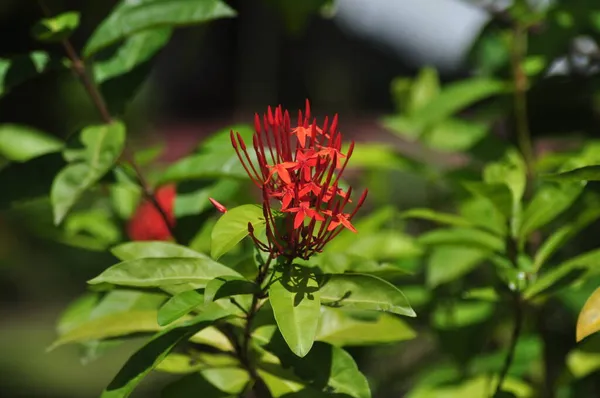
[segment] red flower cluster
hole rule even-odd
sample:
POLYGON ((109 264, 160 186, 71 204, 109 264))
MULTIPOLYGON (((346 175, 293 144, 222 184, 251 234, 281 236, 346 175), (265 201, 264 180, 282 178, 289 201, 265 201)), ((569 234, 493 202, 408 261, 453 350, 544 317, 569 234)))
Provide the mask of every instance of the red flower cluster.
MULTIPOLYGON (((172 239, 169 228, 166 224, 162 215, 152 202, 148 200, 144 200, 138 207, 133 216, 129 221, 127 227, 128 236, 134 241, 147 241, 154 240, 167 241, 172 239)), ((157 189, 155 195, 156 201, 167 216, 171 227, 175 226, 174 203, 176 195, 176 187, 172 183, 161 187, 157 189)))
POLYGON ((345 191, 339 187, 340 179, 351 156, 354 146, 352 141, 346 154, 341 153, 342 135, 337 129, 338 119, 336 114, 331 122, 326 117, 321 127, 310 116, 310 106, 307 99, 305 112, 299 111, 297 126, 292 128, 288 111, 283 112, 281 106, 272 111, 270 107, 262 120, 255 114, 255 133, 253 137, 254 161, 239 133, 230 132, 232 143, 244 168, 252 180, 263 191, 263 211, 266 222, 267 243, 260 242, 253 234, 253 227, 249 225, 250 235, 260 249, 274 254, 307 259, 314 253, 322 251, 324 245, 340 233, 343 228, 356 232, 351 220, 363 203, 367 194, 366 189, 352 212, 347 212, 346 207, 350 200, 352 188, 345 191), (272 203, 279 203, 279 208, 273 210, 272 203))

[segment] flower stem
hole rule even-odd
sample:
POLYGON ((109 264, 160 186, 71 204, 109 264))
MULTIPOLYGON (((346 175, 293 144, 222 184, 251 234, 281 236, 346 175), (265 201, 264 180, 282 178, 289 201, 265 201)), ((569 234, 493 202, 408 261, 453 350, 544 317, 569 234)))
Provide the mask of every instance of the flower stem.
MULTIPOLYGON (((64 39, 61 43, 71 63, 72 70, 81 82, 84 88, 98 112, 102 120, 106 124, 111 124, 113 120, 105 100, 97 86, 89 74, 85 64, 68 39, 64 39)), ((129 163, 135 174, 139 184, 142 189, 143 196, 156 208, 164 222, 172 237, 176 239, 168 216, 158 202, 149 183, 144 176, 134 157, 132 152, 126 147, 123 152, 122 158, 125 163, 129 163)), ((51 13, 43 1, 44 0, 38 0, 39 5, 46 17, 51 16, 51 13)))

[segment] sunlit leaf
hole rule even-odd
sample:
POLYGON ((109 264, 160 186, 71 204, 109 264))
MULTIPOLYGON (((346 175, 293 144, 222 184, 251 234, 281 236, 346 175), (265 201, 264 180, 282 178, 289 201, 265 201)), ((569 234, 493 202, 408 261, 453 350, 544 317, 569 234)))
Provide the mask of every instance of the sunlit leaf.
POLYGON ((248 235, 248 224, 251 223, 254 229, 255 236, 259 234, 265 229, 265 221, 261 207, 254 205, 243 205, 229 210, 219 218, 211 233, 211 256, 215 259, 217 259, 230 250, 248 235))
POLYGON ((12 161, 24 162, 42 155, 59 151, 62 149, 64 144, 58 139, 50 135, 33 128, 27 126, 10 124, 4 124, 0 126, 0 155, 12 161))
POLYGON ((416 315, 402 292, 393 285, 384 280, 371 275, 359 274, 334 274, 325 276, 324 282, 319 290, 322 303, 334 307, 344 307, 367 310, 372 310, 390 312, 411 317, 417 316, 416 315))
POLYGON ((134 354, 129 359, 101 395, 102 398, 123 398, 128 396, 149 372, 153 369, 166 357, 176 344, 210 325, 217 320, 225 317, 229 314, 221 309, 211 309, 184 323, 166 329, 156 334, 153 338, 134 354))
POLYGON ((316 340, 326 342, 333 345, 340 346, 365 346, 369 345, 389 343, 413 339, 417 333, 404 321, 398 317, 390 314, 380 314, 373 320, 365 320, 348 312, 332 308, 322 307, 319 325, 317 332, 316 340))
POLYGON ((198 307, 202 306, 204 303, 204 296, 195 290, 191 290, 182 292, 171 297, 159 310, 157 316, 158 325, 164 326, 182 317, 198 307))
POLYGON ((172 243, 160 241, 141 241, 137 242, 129 242, 121 244, 112 248, 111 253, 121 260, 126 261, 135 260, 145 258, 156 258, 171 257, 190 258, 209 259, 206 255, 195 251, 186 247, 172 243))
POLYGON ((316 335, 320 312, 320 294, 317 283, 313 278, 307 277, 299 285, 293 286, 284 285, 281 280, 277 280, 269 287, 269 298, 278 327, 286 342, 293 353, 303 358, 308 354, 313 344, 316 335))
POLYGON ((67 39, 79 25, 80 15, 78 12, 66 12, 50 18, 44 18, 34 25, 32 29, 32 35, 38 40, 48 42, 58 42, 67 39))
POLYGON ((109 268, 87 283, 93 284, 106 283, 125 286, 150 287, 157 287, 191 283, 197 288, 204 287, 208 282, 217 277, 225 275, 240 276, 237 272, 226 266, 206 258, 177 257, 169 258, 145 258, 121 262, 109 268))

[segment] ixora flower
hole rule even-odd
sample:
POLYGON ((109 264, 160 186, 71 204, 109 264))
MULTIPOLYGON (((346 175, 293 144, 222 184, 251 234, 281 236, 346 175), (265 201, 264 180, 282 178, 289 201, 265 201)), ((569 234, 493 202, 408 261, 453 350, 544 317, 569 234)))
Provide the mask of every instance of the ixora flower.
MULTIPOLYGON (((169 227, 165 223, 163 216, 151 201, 145 199, 138 207, 132 217, 129 221, 127 227, 128 236, 134 241, 145 241, 156 240, 167 241, 172 239, 169 227)), ((170 184, 161 187, 156 190, 155 195, 156 202, 161 208, 168 218, 171 227, 175 226, 174 204, 176 193, 176 188, 174 184, 170 184)))
POLYGON ((273 112, 270 107, 262 119, 255 114, 255 133, 253 137, 253 151, 249 150, 240 134, 231 131, 231 141, 240 161, 253 183, 262 190, 263 198, 262 206, 266 225, 266 242, 262 242, 255 236, 253 226, 249 225, 250 235, 259 248, 276 256, 282 255, 292 258, 308 259, 311 255, 322 251, 326 243, 333 239, 345 228, 357 233, 351 221, 366 199, 367 189, 363 193, 351 212, 347 208, 351 200, 352 187, 345 191, 339 186, 341 177, 353 152, 354 142, 350 143, 347 153, 342 153, 342 135, 337 128, 338 116, 334 116, 331 121, 326 117, 322 125, 318 125, 315 118, 311 122, 310 105, 307 99, 305 112, 299 111, 297 126, 292 126, 288 111, 283 111, 280 105, 273 112))

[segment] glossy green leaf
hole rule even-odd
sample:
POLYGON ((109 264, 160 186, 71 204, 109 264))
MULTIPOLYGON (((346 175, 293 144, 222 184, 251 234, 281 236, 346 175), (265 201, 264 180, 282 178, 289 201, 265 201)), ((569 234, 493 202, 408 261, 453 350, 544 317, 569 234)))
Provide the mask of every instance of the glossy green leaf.
POLYGON ((229 314, 221 309, 215 309, 213 308, 182 324, 167 328, 157 334, 139 350, 133 354, 103 392, 101 398, 123 398, 128 397, 135 388, 149 372, 157 366, 179 342, 189 337, 218 320, 225 317, 229 314))
POLYGON ((384 313, 380 314, 373 320, 369 319, 365 320, 349 312, 333 308, 322 307, 318 330, 317 331, 316 340, 325 342, 337 346, 364 346, 389 343, 413 339, 416 337, 416 332, 404 321, 398 317, 393 315, 384 313))
POLYGON ((209 259, 206 255, 195 251, 184 246, 162 241, 140 241, 136 242, 129 242, 121 244, 112 248, 111 253, 122 261, 136 260, 146 258, 158 258, 171 257, 188 258, 209 259))
POLYGON ((572 222, 563 225, 549 236, 542 244, 537 251, 534 258, 533 269, 537 272, 545 264, 548 259, 583 229, 593 222, 600 218, 600 208, 594 208, 596 207, 586 209, 572 222))
POLYGON ((53 183, 50 195, 53 206, 55 223, 59 224, 84 192, 91 187, 102 177, 106 174, 118 159, 124 146, 125 136, 125 126, 120 122, 113 122, 112 124, 91 126, 86 128, 81 132, 80 139, 85 148, 74 151, 70 154, 76 159, 59 172, 53 183))
POLYGON ((33 128, 27 126, 10 124, 0 125, 0 155, 12 161, 24 162, 45 154, 56 152, 61 150, 64 144, 59 139, 33 128))
POLYGON ((417 242, 423 245, 429 246, 452 245, 477 248, 500 252, 504 251, 505 243, 501 238, 495 235, 485 231, 472 228, 439 228, 418 236, 417 242))
POLYGON ((325 276, 323 283, 319 290, 322 303, 333 307, 344 307, 367 310, 383 311, 412 317, 416 316, 408 301, 402 292, 393 285, 386 281, 375 276, 363 274, 331 274, 325 276))
POLYGON ((84 55, 87 57, 114 43, 141 31, 152 28, 171 27, 197 24, 220 18, 236 16, 234 10, 224 3, 218 0, 143 0, 141 1, 124 1, 117 5, 106 19, 95 30, 84 48, 84 55))
POLYGON ((591 335, 600 331, 600 287, 592 293, 592 294, 588 299, 582 309, 578 317, 576 331, 576 340, 578 342, 591 335))
POLYGON ((429 258, 427 265, 427 286, 434 287, 458 279, 473 270, 490 256, 490 251, 472 247, 454 246, 437 246, 434 250, 429 258))
POLYGON ((251 223, 254 229, 254 234, 258 235, 265 229, 265 221, 261 207, 256 205, 242 205, 229 210, 219 218, 212 231, 211 236, 211 256, 215 259, 217 259, 230 250, 248 235, 248 224, 251 223))
POLYGON ((75 343, 117 337, 127 335, 134 333, 159 331, 160 327, 156 321, 157 311, 131 311, 129 312, 121 312, 93 319, 81 324, 65 333, 56 340, 49 349, 50 350, 62 345, 70 343, 75 343))
POLYGON ((316 336, 320 312, 320 295, 317 282, 312 278, 308 277, 303 279, 300 284, 293 286, 289 283, 284 284, 280 279, 272 283, 269 289, 269 299, 279 329, 285 340, 292 352, 300 357, 306 356, 309 352, 314 342, 316 336))
POLYGON ((528 299, 552 288, 560 288, 573 283, 578 280, 581 275, 585 273, 590 269, 596 267, 600 267, 600 250, 594 250, 581 254, 566 261, 549 270, 543 274, 525 290, 524 297, 528 299))
POLYGON ((241 277, 231 276, 222 276, 214 279, 206 286, 205 293, 205 301, 208 302, 230 297, 234 296, 260 294, 260 290, 259 286, 253 282, 241 277))
POLYGON ((197 288, 204 287, 211 280, 222 275, 240 276, 237 272, 221 264, 206 258, 192 258, 178 257, 168 258, 145 258, 121 262, 109 268, 87 283, 93 284, 106 283, 125 286, 150 287, 156 287, 185 284, 192 284, 197 288))
POLYGON ((550 185, 545 185, 538 190, 528 205, 523 213, 519 235, 519 241, 522 248, 531 233, 555 219, 559 215, 569 208, 582 192, 583 186, 579 183, 570 183, 572 184, 550 185))
POLYGON ((189 290, 177 294, 171 297, 159 310, 157 316, 158 325, 164 326, 169 324, 189 313, 196 308, 202 306, 204 303, 204 295, 203 295, 195 290, 189 290))
POLYGON ((96 60, 93 65, 93 72, 96 82, 100 84, 112 78, 129 72, 141 64, 149 60, 161 49, 167 44, 171 36, 172 29, 167 27, 165 28, 151 29, 139 32, 128 37, 109 58, 96 60))
POLYGON ((438 212, 434 210, 425 208, 414 208, 401 213, 401 216, 405 218, 413 218, 420 219, 437 222, 437 223, 444 224, 452 225, 460 227, 469 227, 473 226, 473 223, 466 219, 460 216, 448 213, 444 213, 438 212))
POLYGON ((59 42, 68 38, 79 25, 80 15, 78 12, 65 12, 53 17, 42 19, 32 27, 32 35, 38 40, 46 42, 59 42))

